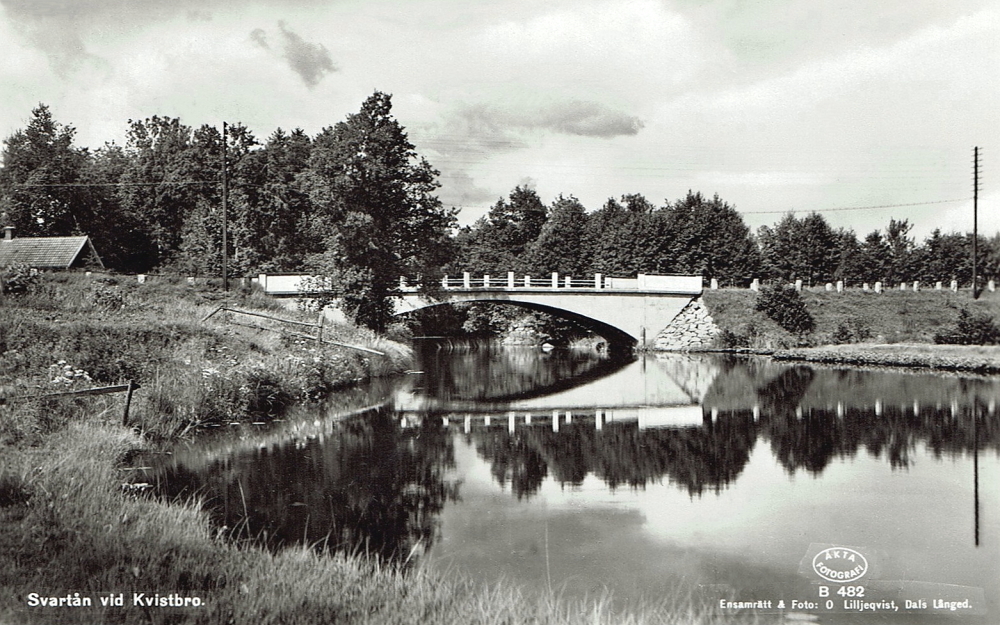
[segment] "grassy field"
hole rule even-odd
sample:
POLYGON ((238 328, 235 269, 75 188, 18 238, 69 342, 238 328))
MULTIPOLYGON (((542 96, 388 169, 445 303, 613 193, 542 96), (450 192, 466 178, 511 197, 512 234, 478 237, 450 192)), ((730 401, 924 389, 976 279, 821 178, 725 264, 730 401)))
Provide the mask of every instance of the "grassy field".
POLYGON ((962 307, 1000 319, 1000 293, 984 292, 978 300, 973 300, 970 292, 923 290, 918 292, 892 290, 879 294, 852 289, 839 293, 816 289, 805 289, 802 294, 807 308, 817 324, 812 333, 799 337, 785 331, 762 313, 753 309, 758 294, 746 289, 705 290, 703 301, 718 326, 740 340, 740 346, 761 349, 785 349, 795 347, 812 347, 843 343, 876 343, 881 344, 932 343, 934 336, 954 324, 962 307))
MULTIPOLYGON (((385 566, 363 554, 330 554, 302 547, 275 552, 233 544, 211 525, 196 501, 181 505, 153 500, 128 486, 128 460, 139 451, 197 433, 199 425, 235 420, 268 419, 289 404, 332 394, 361 378, 398 372, 410 365, 408 349, 352 327, 325 328, 325 336, 340 342, 380 350, 387 356, 317 344, 289 334, 246 327, 246 319, 219 315, 200 321, 224 301, 216 290, 166 280, 140 285, 130 281, 69 276, 46 276, 31 293, 0 300, 0 396, 7 398, 0 406, 0 623, 483 623, 706 624, 763 621, 753 616, 721 616, 698 598, 665 596, 623 613, 606 595, 589 601, 566 600, 553 593, 503 584, 487 587, 456 575, 440 577, 415 566, 404 570, 385 566), (121 395, 24 399, 28 397, 127 381, 139 382, 128 427, 121 424, 121 395), (91 607, 42 607, 38 597, 91 601, 91 607), (121 595, 124 606, 102 606, 99 599, 121 595), (196 601, 201 604, 178 607, 165 604, 196 601)), ((267 314, 295 315, 252 293, 233 295, 230 305, 267 314)), ((302 312, 301 321, 316 317, 302 312)))

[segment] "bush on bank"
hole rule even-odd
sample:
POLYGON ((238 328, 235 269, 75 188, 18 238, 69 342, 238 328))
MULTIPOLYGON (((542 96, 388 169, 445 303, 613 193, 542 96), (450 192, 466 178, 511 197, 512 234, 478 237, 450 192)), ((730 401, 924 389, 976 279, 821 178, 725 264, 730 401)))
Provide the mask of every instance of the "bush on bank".
POLYGON ((938 344, 979 345, 994 345, 1000 343, 1000 330, 995 323, 992 317, 984 313, 978 313, 963 307, 959 313, 958 317, 952 327, 934 335, 934 342, 938 344))
POLYGON ((755 309, 765 314, 788 332, 799 335, 809 334, 815 327, 815 320, 808 311, 802 298, 794 288, 780 285, 763 287, 760 291, 755 305, 755 309))

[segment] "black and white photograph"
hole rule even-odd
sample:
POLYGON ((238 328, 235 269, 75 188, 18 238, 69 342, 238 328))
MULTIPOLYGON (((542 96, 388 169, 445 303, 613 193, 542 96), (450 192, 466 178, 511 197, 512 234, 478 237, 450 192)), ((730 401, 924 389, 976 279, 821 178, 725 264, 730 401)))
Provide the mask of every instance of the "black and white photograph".
POLYGON ((1000 616, 1000 0, 756 0, 0 0, 0 625, 998 625, 1000 616))

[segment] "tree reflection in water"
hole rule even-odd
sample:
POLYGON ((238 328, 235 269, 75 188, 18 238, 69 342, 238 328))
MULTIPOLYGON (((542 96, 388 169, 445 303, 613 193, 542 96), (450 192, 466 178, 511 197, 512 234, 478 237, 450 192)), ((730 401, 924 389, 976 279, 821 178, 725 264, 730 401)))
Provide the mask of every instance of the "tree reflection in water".
POLYGON ((623 486, 641 488, 665 478, 693 494, 700 494, 706 490, 719 491, 736 478, 747 462, 756 436, 756 427, 750 413, 701 427, 652 429, 640 430, 636 424, 610 424, 598 432, 592 424, 576 423, 563 426, 557 433, 546 427, 526 427, 511 434, 500 428, 475 430, 468 435, 481 456, 491 464, 493 475, 501 485, 509 485, 518 499, 535 494, 550 471, 554 479, 564 485, 580 485, 588 474, 593 474, 613 489, 623 486))
POLYGON ((393 561, 406 561, 414 553, 428 549, 438 532, 438 517, 446 502, 458 499, 459 483, 445 479, 445 472, 454 466, 453 437, 441 427, 401 428, 390 410, 381 409, 337 424, 332 433, 312 439, 292 441, 255 452, 238 454, 219 460, 208 469, 191 472, 181 465, 162 477, 166 497, 206 496, 205 504, 217 524, 231 529, 235 536, 273 547, 303 542, 329 549, 359 550, 393 561))
MULTIPOLYGON (((467 435, 481 457, 490 463, 494 479, 520 499, 535 495, 548 475, 561 485, 578 486, 591 474, 613 489, 623 486, 640 489, 665 479, 694 496, 709 491, 719 492, 735 481, 747 463, 758 438, 767 441, 775 458, 791 475, 800 470, 819 476, 833 460, 852 458, 862 451, 875 458, 884 458, 896 469, 908 467, 917 445, 924 445, 937 457, 990 449, 1000 452, 1000 419, 982 398, 997 393, 991 382, 924 375, 903 378, 877 372, 818 370, 803 366, 763 367, 725 359, 713 384, 725 386, 729 375, 742 394, 724 410, 704 408, 705 422, 699 427, 642 429, 635 423, 614 423, 597 430, 592 414, 554 431, 547 424, 519 427, 512 433, 501 426, 474 430, 467 435), (903 400, 915 393, 914 388, 921 388, 925 397, 952 398, 945 406, 903 400), (815 407, 819 400, 828 400, 834 407, 815 407)), ((714 398, 726 398, 726 391, 715 388, 714 398)), ((497 413, 497 422, 504 423, 503 414, 497 413)))

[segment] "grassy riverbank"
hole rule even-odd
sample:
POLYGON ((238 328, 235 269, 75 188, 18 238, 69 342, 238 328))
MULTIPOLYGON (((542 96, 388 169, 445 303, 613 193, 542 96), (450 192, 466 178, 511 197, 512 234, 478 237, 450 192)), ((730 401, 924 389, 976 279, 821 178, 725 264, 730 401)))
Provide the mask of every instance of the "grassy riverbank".
POLYGON ((992 375, 1000 373, 1000 346, 943 345, 910 343, 894 344, 867 344, 833 345, 811 348, 798 348, 776 351, 772 357, 778 360, 794 360, 828 364, 858 366, 879 366, 919 368, 992 375))
MULTIPOLYGON (((700 598, 669 596, 623 612, 606 596, 583 602, 508 584, 485 587, 459 576, 441 577, 417 568, 403 571, 381 565, 363 555, 327 555, 303 547, 273 553, 253 546, 236 546, 211 525, 196 501, 181 505, 154 501, 129 485, 128 459, 143 449, 195 434, 199 425, 237 420, 264 420, 292 402, 332 393, 361 378, 400 371, 409 365, 407 349, 354 328, 324 328, 324 336, 336 341, 385 352, 386 356, 314 343, 290 334, 244 327, 271 323, 221 315, 201 321, 223 301, 217 291, 164 280, 146 285, 73 276, 48 276, 29 294, 0 301, 0 395, 9 399, 0 406, 0 622, 5 623, 501 623, 660 623, 693 624, 755 622, 716 614, 700 598), (25 399, 29 396, 121 383, 129 379, 139 383, 127 427, 121 424, 123 396, 117 395, 25 399), (41 597, 90 598, 92 608, 30 606, 34 592, 41 597), (172 607, 134 605, 148 599, 197 598, 202 606, 172 607), (122 593, 124 606, 101 607, 100 598, 122 593)), ((232 302, 237 308, 294 317, 249 293, 232 302)))
MULTIPOLYGON (((724 341, 718 347, 741 347, 772 350, 842 344, 932 344, 935 335, 953 326, 963 308, 1000 320, 1000 293, 984 292, 978 300, 973 300, 969 291, 955 293, 947 290, 889 291, 879 294, 854 290, 839 293, 816 289, 803 291, 802 295, 806 308, 815 320, 815 330, 801 337, 788 333, 761 312, 753 309, 758 294, 746 289, 705 290, 703 301, 716 323, 725 333, 724 341)), ((907 351, 903 346, 895 350, 907 351)))
MULTIPOLYGON (((379 339, 369 332, 349 327, 327 327, 324 338, 380 352, 384 355, 309 341, 289 331, 302 329, 259 317, 220 313, 205 322, 204 318, 221 304, 254 312, 314 323, 317 316, 285 310, 267 298, 247 292, 226 300, 210 286, 195 287, 163 279, 142 285, 131 281, 66 274, 45 277, 29 294, 5 297, 0 318, 0 397, 29 397, 133 381, 141 386, 131 408, 131 421, 147 438, 171 439, 191 428, 215 422, 266 418, 293 402, 321 397, 358 379, 401 371, 408 366, 410 355, 407 347, 379 339)), ((121 398, 107 395, 108 399, 49 399, 9 402, 0 429, 0 443, 28 442, 66 424, 80 411, 97 410, 110 416, 121 398)))

